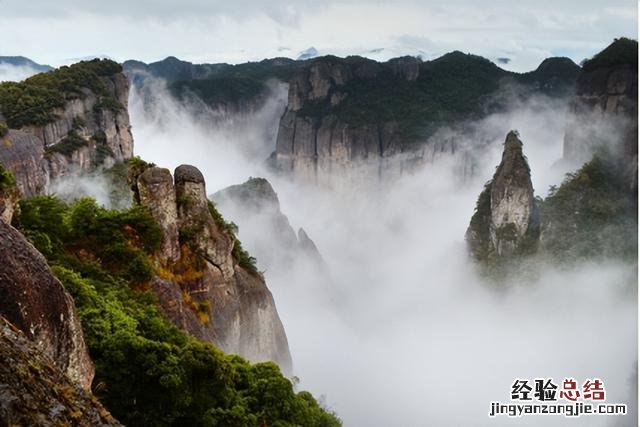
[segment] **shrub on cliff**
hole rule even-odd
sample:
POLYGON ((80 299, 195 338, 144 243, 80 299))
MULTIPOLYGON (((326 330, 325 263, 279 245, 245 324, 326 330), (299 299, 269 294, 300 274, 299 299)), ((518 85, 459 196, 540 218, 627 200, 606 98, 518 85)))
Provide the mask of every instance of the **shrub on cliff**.
POLYGON ((16 183, 15 177, 12 172, 4 168, 0 163, 0 191, 4 190, 8 190, 14 187, 16 183))

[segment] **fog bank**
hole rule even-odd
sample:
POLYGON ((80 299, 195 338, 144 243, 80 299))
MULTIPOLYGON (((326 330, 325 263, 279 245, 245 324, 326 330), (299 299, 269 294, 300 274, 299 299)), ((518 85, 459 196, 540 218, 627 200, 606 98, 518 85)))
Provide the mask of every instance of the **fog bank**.
MULTIPOLYGON (((463 179, 459 175, 460 154, 441 154, 435 163, 427 163, 416 173, 391 180, 383 186, 351 186, 349 182, 333 190, 303 185, 269 173, 263 162, 273 145, 273 131, 282 108, 277 91, 258 113, 248 117, 207 120, 170 100, 159 86, 154 102, 145 110, 136 90, 132 91, 130 110, 137 155, 170 169, 186 162, 202 169, 209 193, 254 176, 266 176, 279 194, 282 210, 295 228, 303 226, 322 253, 331 277, 316 274, 302 263, 267 265, 266 277, 287 333, 300 388, 325 396, 325 403, 339 414, 347 426, 507 425, 610 425, 621 420, 614 417, 584 417, 574 420, 559 416, 489 419, 490 400, 508 403, 514 378, 553 378, 557 385, 567 376, 581 381, 596 377, 603 379, 609 403, 626 402, 637 352, 636 265, 591 263, 565 269, 543 264, 535 282, 511 282, 502 290, 481 282, 467 256, 463 237, 481 189, 500 161, 501 145, 509 129, 518 129, 530 164, 536 193, 544 196, 549 185, 559 183, 564 171, 552 165, 561 157, 565 103, 538 97, 454 132, 463 147, 474 146, 474 174, 463 179)), ((240 225, 239 236, 248 250, 271 236, 238 218, 230 218, 240 225)))

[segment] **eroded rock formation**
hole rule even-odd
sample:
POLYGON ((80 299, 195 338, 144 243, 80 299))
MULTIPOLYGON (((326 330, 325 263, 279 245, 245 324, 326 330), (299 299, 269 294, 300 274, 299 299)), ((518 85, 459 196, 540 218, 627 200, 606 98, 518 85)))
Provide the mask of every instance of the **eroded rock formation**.
POLYGON ((534 192, 531 181, 529 167, 522 149, 523 145, 515 131, 511 131, 506 138, 501 162, 492 179, 485 187, 478 200, 476 209, 466 234, 466 240, 474 257, 481 262, 496 258, 505 258, 531 248, 536 242, 539 231, 537 210, 534 199, 534 192))
POLYGON ((291 359, 285 332, 277 312, 273 298, 264 280, 236 239, 231 225, 224 220, 207 198, 204 179, 199 170, 192 166, 183 165, 176 168, 173 179, 168 170, 155 167, 148 168, 136 179, 141 205, 147 206, 164 231, 165 241, 160 262, 163 264, 162 273, 152 280, 152 290, 157 295, 160 306, 173 323, 199 338, 216 344, 226 352, 239 354, 253 361, 275 360, 286 373, 291 373, 291 359))
POLYGON ((46 356, 51 358, 56 366, 72 380, 88 390, 94 375, 94 368, 88 354, 72 298, 64 289, 59 280, 55 278, 45 259, 26 239, 23 235, 5 222, 0 221, 0 302, 0 314, 26 335, 46 356))

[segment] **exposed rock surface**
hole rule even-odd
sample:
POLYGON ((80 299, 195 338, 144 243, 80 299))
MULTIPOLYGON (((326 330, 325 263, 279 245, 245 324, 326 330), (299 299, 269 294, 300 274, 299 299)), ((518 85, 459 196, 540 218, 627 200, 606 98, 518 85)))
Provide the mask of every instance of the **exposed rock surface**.
MULTIPOLYGON (((332 112, 313 113, 305 111, 305 107, 312 108, 316 105, 328 104, 332 109, 338 108, 348 95, 342 88, 352 81, 372 79, 383 71, 382 65, 374 61, 364 60, 353 63, 333 57, 326 57, 311 63, 294 77, 290 82, 287 108, 280 121, 273 162, 277 169, 293 173, 306 181, 315 182, 320 174, 320 182, 332 175, 338 175, 354 163, 374 163, 366 169, 376 169, 380 158, 400 153, 403 149, 403 142, 397 135, 397 123, 364 123, 355 125, 346 122, 332 112)), ((397 78, 415 79, 419 71, 415 62, 397 60, 391 67, 397 78)))
POLYGON ((0 315, 0 426, 80 426, 84 427, 103 426, 121 426, 89 391, 81 389, 71 382, 55 362, 51 360, 47 354, 42 352, 42 348, 28 338, 0 315))
POLYGON ((111 75, 98 77, 105 92, 97 93, 89 88, 83 88, 81 96, 70 97, 61 108, 54 109, 55 121, 42 125, 30 125, 17 129, 11 129, 8 134, 0 138, 0 163, 16 175, 18 189, 23 196, 32 196, 44 192, 51 181, 64 175, 74 168, 87 173, 101 167, 108 167, 133 155, 133 142, 127 108, 129 89, 128 79, 121 71, 111 75), (62 148, 70 134, 78 138, 75 146, 62 148), (104 99, 118 103, 118 108, 105 106, 104 99))
POLYGON ((577 82, 576 94, 570 104, 564 142, 563 159, 578 166, 590 160, 595 152, 604 147, 619 157, 633 192, 637 188, 638 140, 638 65, 637 58, 638 46, 636 40, 618 39, 591 60, 585 63, 577 82))
POLYGON ((268 271, 274 268, 280 268, 302 258, 318 263, 322 263, 322 258, 315 244, 301 228, 297 235, 289 222, 287 216, 282 213, 278 196, 269 182, 263 178, 251 178, 244 183, 228 187, 210 196, 225 217, 238 224, 243 240, 257 257, 259 265, 268 271))
POLYGON ((530 175, 530 170, 522 149, 523 145, 515 131, 511 131, 506 138, 501 162, 492 179, 485 187, 478 200, 476 209, 466 234, 466 239, 473 255, 478 260, 483 261, 495 258, 505 258, 527 249, 537 238, 539 231, 538 217, 530 175))
POLYGON ((204 179, 199 170, 192 166, 182 165, 175 170, 173 184, 168 170, 155 167, 147 169, 137 180, 141 204, 147 206, 164 231, 165 243, 162 255, 163 273, 152 280, 152 289, 157 296, 161 307, 173 323, 199 338, 217 344, 226 352, 239 354, 253 361, 273 360, 288 374, 291 370, 291 358, 285 333, 277 312, 273 298, 261 274, 241 264, 236 241, 233 232, 207 200, 204 179))
POLYGON ((164 168, 153 167, 148 169, 139 176, 138 181, 139 202, 150 209, 153 217, 163 230, 164 234, 163 249, 163 257, 168 260, 177 261, 180 257, 180 252, 178 236, 178 221, 176 195, 173 179, 169 170, 164 168))
POLYGON ((4 317, 31 339, 42 352, 53 360, 57 367, 85 389, 90 389, 94 373, 94 369, 88 354, 72 298, 64 289, 61 283, 55 278, 42 255, 16 229, 0 220, 0 302, 0 315, 4 317))

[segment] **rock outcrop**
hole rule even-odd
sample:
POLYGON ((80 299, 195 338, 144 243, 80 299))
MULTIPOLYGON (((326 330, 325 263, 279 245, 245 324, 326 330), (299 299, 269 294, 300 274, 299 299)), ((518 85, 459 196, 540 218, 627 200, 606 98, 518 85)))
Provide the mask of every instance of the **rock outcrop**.
POLYGON ((42 351, 42 347, 36 344, 0 315, 0 426, 79 426, 83 427, 104 426, 121 426, 97 400, 90 392, 78 387, 63 373, 58 364, 42 351))
POLYGON ((141 204, 147 207, 163 230, 165 239, 160 261, 163 266, 159 275, 152 280, 152 288, 162 309, 173 323, 200 339, 214 343, 226 352, 239 354, 254 362, 270 360, 278 363, 285 373, 291 373, 291 359, 285 332, 277 312, 273 298, 262 276, 253 265, 235 237, 232 225, 226 222, 207 199, 204 179, 199 170, 192 166, 182 165, 175 170, 173 180, 168 170, 155 167, 148 168, 136 179, 141 204))
POLYGON ((290 224, 287 216, 282 213, 278 196, 269 182, 263 178, 251 178, 244 183, 228 187, 210 196, 223 215, 238 225, 244 241, 249 244, 251 252, 255 254, 261 267, 268 271, 274 268, 281 268, 303 258, 314 263, 322 264, 322 258, 316 246, 303 229, 299 229, 297 235, 290 224), (250 230, 245 235, 242 230, 250 230))
POLYGON ((620 159, 621 165, 628 177, 628 181, 633 193, 637 187, 638 141, 638 41, 626 39, 618 39, 592 59, 586 62, 577 82, 576 94, 570 104, 564 141, 563 159, 577 167, 590 160, 598 150, 604 149, 620 159))
POLYGON ((399 127, 396 121, 351 123, 338 115, 336 111, 350 94, 344 88, 351 82, 373 81, 389 68, 397 80, 415 80, 419 73, 419 60, 397 60, 385 68, 380 63, 362 58, 352 61, 331 57, 325 57, 312 62, 290 81, 287 109, 280 120, 275 151, 270 163, 278 170, 293 174, 304 181, 326 183, 331 180, 331 176, 349 173, 351 168, 360 167, 361 171, 354 173, 364 175, 377 174, 381 159, 401 153, 405 147, 404 142, 399 136, 399 127))
MULTIPOLYGON (((75 169, 86 172, 92 171, 102 167, 109 167, 132 156, 133 152, 133 142, 127 108, 129 89, 128 81, 118 65, 109 61, 110 71, 94 76, 92 81, 88 81, 74 93, 61 93, 65 100, 62 106, 53 108, 47 112, 48 120, 28 120, 18 116, 21 120, 13 119, 21 125, 12 125, 12 116, 0 117, 0 123, 6 119, 11 129, 4 136, 0 136, 0 163, 15 175, 18 188, 22 196, 28 197, 45 192, 51 181, 61 177, 75 169)), ((94 61, 76 64, 79 73, 82 67, 100 65, 107 61, 94 61)), ((49 73, 55 78, 60 71, 54 70, 49 73)), ((30 83, 28 79, 25 85, 36 85, 39 83, 30 83)))
POLYGON ((528 250, 536 243, 539 231, 538 214, 534 199, 534 192, 531 181, 529 167, 522 149, 523 144, 519 139, 517 132, 511 131, 506 137, 502 159, 491 181, 486 185, 477 202, 476 209, 466 234, 466 239, 472 254, 477 261, 485 261, 498 258, 507 258, 511 256, 528 250))
POLYGON ((71 379, 85 389, 90 389, 94 373, 94 368, 90 360, 72 298, 64 289, 59 280, 55 278, 45 259, 26 239, 23 235, 5 222, 0 221, 0 302, 0 314, 33 341, 43 354, 52 359, 55 365, 71 379))

